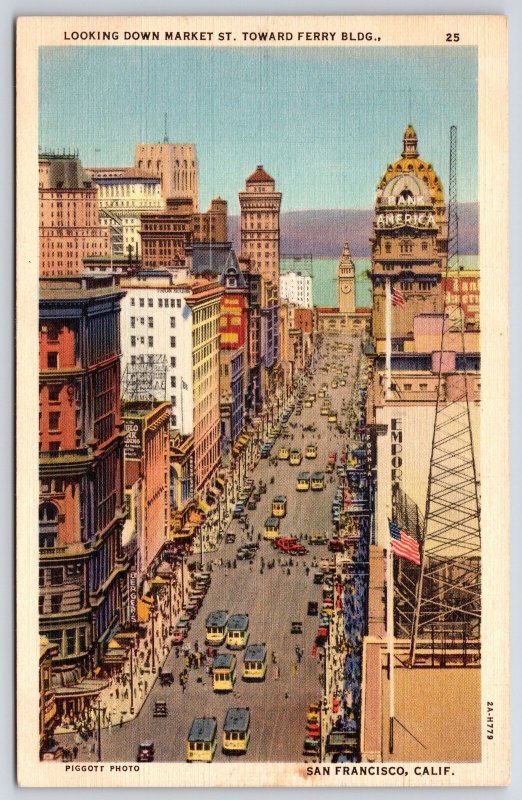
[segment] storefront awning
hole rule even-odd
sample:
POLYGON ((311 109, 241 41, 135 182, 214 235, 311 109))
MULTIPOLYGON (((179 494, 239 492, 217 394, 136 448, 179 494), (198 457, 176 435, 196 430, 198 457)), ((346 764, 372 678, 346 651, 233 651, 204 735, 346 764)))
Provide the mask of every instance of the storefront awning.
POLYGON ((198 505, 198 509, 206 513, 210 510, 210 506, 203 500, 199 500, 198 505))
POLYGON ((157 574, 151 582, 151 586, 153 587, 160 588, 166 585, 167 581, 163 578, 158 575, 157 574))

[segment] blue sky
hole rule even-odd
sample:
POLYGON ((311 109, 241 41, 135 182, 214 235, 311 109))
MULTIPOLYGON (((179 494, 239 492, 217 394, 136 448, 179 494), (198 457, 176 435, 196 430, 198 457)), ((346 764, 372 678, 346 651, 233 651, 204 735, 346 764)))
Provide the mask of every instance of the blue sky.
POLYGON ((165 110, 168 114, 168 140, 196 143, 200 175, 200 206, 205 209, 214 195, 228 199, 230 213, 237 213, 237 194, 257 164, 264 164, 283 193, 283 210, 372 207, 377 183, 387 165, 401 155, 403 130, 411 120, 418 134, 420 155, 434 166, 447 187, 450 124, 458 125, 459 201, 477 200, 477 73, 475 48, 355 48, 93 47, 41 48, 40 73, 39 143, 42 150, 78 150, 84 165, 113 166, 132 165, 135 142, 163 140, 165 110))

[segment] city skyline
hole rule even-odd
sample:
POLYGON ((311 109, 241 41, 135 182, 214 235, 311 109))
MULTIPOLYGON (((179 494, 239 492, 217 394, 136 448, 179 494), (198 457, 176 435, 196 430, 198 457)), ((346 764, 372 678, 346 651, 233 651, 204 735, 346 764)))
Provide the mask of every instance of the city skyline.
POLYGON ((373 206, 376 186, 383 169, 400 156, 404 127, 412 121, 418 135, 420 156, 435 167, 446 191, 450 124, 457 124, 459 131, 459 201, 464 202, 477 200, 477 144, 476 49, 422 48, 422 58, 411 48, 385 48, 371 51, 336 48, 290 48, 201 48, 79 47, 75 48, 40 48, 40 76, 39 143, 42 150, 76 150, 85 166, 121 166, 133 164, 135 143, 164 140, 166 111, 168 141, 196 143, 199 164, 201 208, 206 208, 212 197, 219 195, 228 201, 230 214, 238 213, 237 196, 256 164, 263 164, 277 182, 283 195, 283 210, 366 208, 373 206))

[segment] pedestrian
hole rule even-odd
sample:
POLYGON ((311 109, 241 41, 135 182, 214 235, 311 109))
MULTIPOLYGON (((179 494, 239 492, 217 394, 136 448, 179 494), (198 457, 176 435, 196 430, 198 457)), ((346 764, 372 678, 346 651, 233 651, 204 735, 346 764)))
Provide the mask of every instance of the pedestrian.
POLYGON ((76 759, 78 754, 78 746, 75 744, 72 749, 73 759, 76 759))

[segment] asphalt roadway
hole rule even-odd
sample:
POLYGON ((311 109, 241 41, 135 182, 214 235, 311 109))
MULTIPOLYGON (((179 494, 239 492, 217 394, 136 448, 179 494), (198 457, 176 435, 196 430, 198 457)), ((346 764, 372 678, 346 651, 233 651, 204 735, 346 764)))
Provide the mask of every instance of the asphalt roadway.
MULTIPOLYGON (((329 555, 326 545, 310 545, 308 555, 293 558, 294 566, 281 565, 289 559, 274 549, 269 541, 263 540, 253 562, 238 560, 236 568, 223 566, 229 559, 232 563, 239 546, 247 541, 242 525, 234 519, 228 529, 236 534, 235 544, 223 544, 217 553, 204 554, 204 569, 212 562, 212 581, 202 606, 184 643, 192 648, 197 640, 200 650, 205 649, 205 619, 211 610, 225 609, 230 613, 248 613, 250 620, 250 643, 265 643, 268 651, 268 671, 263 683, 246 683, 241 680, 242 652, 237 652, 237 679, 233 693, 217 694, 212 690, 212 682, 204 667, 190 670, 185 692, 178 681, 183 666, 182 657, 171 650, 162 669, 174 672, 175 682, 169 687, 164 687, 156 680, 138 716, 132 721, 102 731, 102 756, 104 761, 135 761, 140 741, 153 740, 155 747, 155 761, 176 762, 186 761, 186 739, 193 718, 203 716, 216 717, 218 726, 218 747, 213 761, 237 760, 239 756, 224 756, 220 744, 225 713, 229 707, 249 707, 251 715, 251 738, 247 754, 239 758, 246 761, 301 761, 308 704, 322 697, 322 665, 312 653, 318 618, 307 616, 308 600, 321 602, 322 586, 313 583, 312 558, 320 559, 329 555), (166 718, 153 718, 154 702, 166 699, 169 714, 166 718), (291 621, 303 622, 303 634, 291 634, 291 621), (276 558, 276 567, 260 569, 261 556, 266 562, 276 558), (296 645, 305 651, 299 664, 295 652, 296 645), (271 663, 271 651, 276 654, 277 668, 271 663)), ((254 526, 254 540, 262 533, 264 520, 271 515, 271 498, 279 493, 287 496, 287 515, 281 522, 281 534, 301 537, 314 531, 332 532, 330 513, 336 482, 327 475, 325 489, 320 492, 297 492, 295 488, 297 473, 301 471, 325 471, 328 450, 340 451, 348 439, 328 426, 326 416, 320 416, 321 400, 318 396, 312 407, 290 417, 291 439, 277 439, 271 454, 276 455, 282 443, 303 450, 301 466, 290 466, 288 461, 279 461, 275 467, 263 458, 250 474, 256 484, 262 479, 268 486, 255 511, 248 511, 248 522, 254 526), (312 442, 318 446, 317 459, 304 459, 304 448, 312 442), (303 433, 302 428, 312 423, 317 426, 317 433, 303 433)), ((326 335, 314 375, 306 388, 318 392, 323 382, 328 383, 332 407, 338 412, 340 425, 347 423, 340 413, 343 399, 350 408, 357 375, 358 342, 355 338, 326 335), (348 385, 332 390, 333 365, 349 367, 348 385), (335 342, 342 341, 354 343, 352 355, 339 350, 335 342)), ((223 644, 219 652, 227 652, 223 644)))

